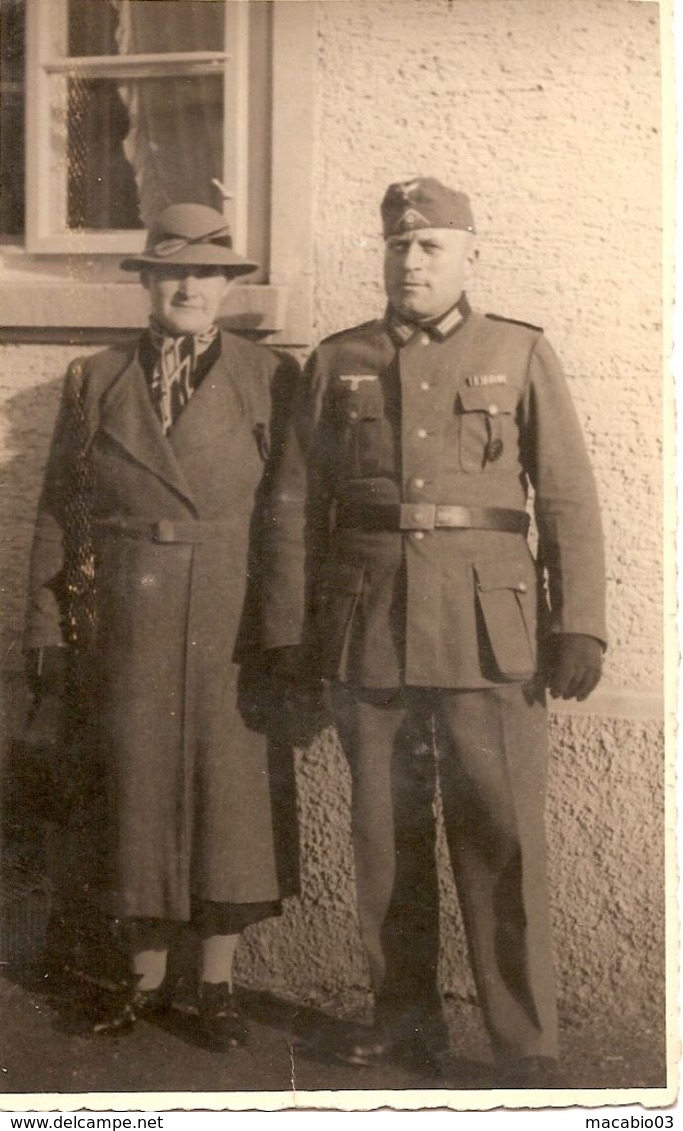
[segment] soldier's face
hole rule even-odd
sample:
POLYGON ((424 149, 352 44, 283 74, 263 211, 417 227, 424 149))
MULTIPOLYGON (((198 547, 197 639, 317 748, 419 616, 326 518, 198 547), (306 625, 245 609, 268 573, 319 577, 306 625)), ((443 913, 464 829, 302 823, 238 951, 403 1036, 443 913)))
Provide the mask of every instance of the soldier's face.
POLYGON ((215 321, 222 301, 233 283, 219 266, 189 266, 169 264, 165 266, 154 267, 141 273, 141 282, 149 292, 151 313, 172 334, 180 335, 200 333, 209 328, 215 321))
POLYGON ((411 319, 426 320, 439 317, 457 302, 466 286, 474 256, 474 237, 472 233, 439 228, 423 228, 389 237, 385 246, 384 277, 386 293, 390 303, 397 312, 411 319))

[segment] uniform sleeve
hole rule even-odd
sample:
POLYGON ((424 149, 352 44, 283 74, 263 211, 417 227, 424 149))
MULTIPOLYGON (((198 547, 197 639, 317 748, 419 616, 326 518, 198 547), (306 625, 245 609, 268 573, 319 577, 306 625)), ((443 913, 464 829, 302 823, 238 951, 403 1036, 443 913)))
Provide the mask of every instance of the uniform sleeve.
POLYGON ((264 463, 263 475, 256 497, 250 524, 248 572, 247 588, 233 655, 235 662, 243 664, 250 662, 267 647, 265 640, 267 626, 276 614, 270 597, 266 600, 265 589, 267 578, 269 503, 274 471, 282 457, 291 402, 301 378, 300 366, 290 355, 271 352, 272 362, 265 376, 264 386, 268 409, 262 414, 265 419, 256 421, 254 429, 258 448, 264 463))
POLYGON ((305 637, 310 593, 313 587, 315 574, 326 552, 329 527, 330 496, 328 466, 330 451, 323 414, 325 375, 319 352, 314 353, 309 360, 292 398, 281 451, 274 468, 269 493, 265 541, 263 598, 265 648, 299 645, 305 637))
POLYGON ((72 467, 71 439, 73 430, 72 407, 81 378, 81 370, 78 363, 74 363, 67 372, 60 408, 52 438, 41 494, 39 500, 29 568, 28 600, 24 644, 26 650, 64 644, 66 637, 63 573, 65 561, 65 516, 68 482, 72 467))
POLYGON ((535 493, 534 505, 539 537, 539 560, 546 571, 551 613, 551 632, 590 634, 606 644, 604 543, 596 484, 576 411, 559 361, 546 339, 540 334, 530 354, 527 388, 522 410, 522 449, 523 461, 535 493))

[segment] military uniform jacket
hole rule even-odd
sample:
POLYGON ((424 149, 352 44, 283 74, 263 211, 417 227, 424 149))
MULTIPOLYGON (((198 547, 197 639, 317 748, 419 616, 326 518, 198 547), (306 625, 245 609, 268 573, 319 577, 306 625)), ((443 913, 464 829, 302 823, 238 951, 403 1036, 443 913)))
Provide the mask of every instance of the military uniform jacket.
POLYGON ((296 372, 295 364, 229 334, 221 334, 221 353, 166 437, 151 403, 135 340, 73 363, 67 376, 66 392, 51 451, 33 547, 26 647, 61 644, 65 639, 63 570, 74 465, 73 438, 74 384, 81 388, 87 452, 93 481, 87 504, 94 541, 95 631, 89 646, 90 725, 108 796, 108 877, 113 909, 116 915, 188 919, 192 898, 235 903, 273 900, 292 886, 279 880, 282 870, 274 839, 273 810, 265 738, 246 727, 238 710, 238 661, 246 662, 262 649, 260 627, 250 598, 259 581, 261 505, 266 441, 276 418, 272 406, 296 372))
POLYGON ((325 339, 309 360, 272 494, 264 593, 273 641, 304 639, 319 655, 326 675, 373 687, 409 685, 465 689, 527 679, 536 671, 538 635, 546 631, 589 634, 605 641, 603 540, 595 485, 577 417, 559 362, 541 330, 471 311, 463 295, 457 309, 430 331, 394 332, 390 315, 325 339), (437 504, 526 510, 532 493, 538 539, 533 557, 524 534, 478 529, 359 530, 335 526, 335 513, 347 503, 437 504))

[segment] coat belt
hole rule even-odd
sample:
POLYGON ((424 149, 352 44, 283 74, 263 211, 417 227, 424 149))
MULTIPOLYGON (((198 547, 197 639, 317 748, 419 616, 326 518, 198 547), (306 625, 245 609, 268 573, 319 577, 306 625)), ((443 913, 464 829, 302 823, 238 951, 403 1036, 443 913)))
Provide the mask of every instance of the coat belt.
POLYGON ((493 507, 468 507, 456 505, 423 503, 413 504, 408 503, 394 504, 339 503, 336 510, 335 523, 337 527, 381 531, 428 530, 440 528, 468 528, 490 530, 526 535, 529 528, 529 515, 524 511, 493 507))
POLYGON ((95 527, 105 529, 116 535, 140 539, 162 544, 177 543, 187 543, 191 544, 207 542, 224 538, 234 531, 234 526, 226 521, 198 520, 184 520, 162 519, 155 522, 127 517, 125 518, 99 519, 95 520, 95 527))

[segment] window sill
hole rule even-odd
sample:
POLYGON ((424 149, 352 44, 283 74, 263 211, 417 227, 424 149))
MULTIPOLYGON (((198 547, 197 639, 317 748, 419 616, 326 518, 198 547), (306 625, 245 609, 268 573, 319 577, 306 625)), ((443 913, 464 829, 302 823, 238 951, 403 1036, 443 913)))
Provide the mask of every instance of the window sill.
MULTIPOLYGON (((124 282, 35 279, 0 285, 0 339, 22 340, 23 332, 34 341, 38 331, 42 339, 61 339, 65 329, 101 331, 137 330, 147 325, 149 308, 147 296, 136 277, 134 281, 124 282)), ((262 338, 281 333, 286 325, 288 287, 260 284, 235 286, 229 293, 221 311, 220 321, 227 329, 249 333, 262 338)))

